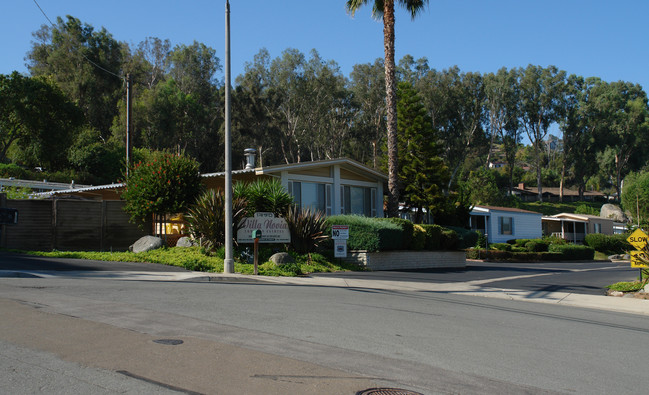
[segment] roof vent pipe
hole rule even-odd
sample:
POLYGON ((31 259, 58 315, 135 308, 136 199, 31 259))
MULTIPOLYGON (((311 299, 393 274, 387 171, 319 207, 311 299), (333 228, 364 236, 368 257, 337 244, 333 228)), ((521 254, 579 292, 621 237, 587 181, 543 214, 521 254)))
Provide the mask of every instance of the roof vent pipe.
POLYGON ((252 148, 248 148, 244 150, 244 155, 246 159, 246 162, 245 169, 253 169, 255 168, 255 164, 256 150, 252 148))

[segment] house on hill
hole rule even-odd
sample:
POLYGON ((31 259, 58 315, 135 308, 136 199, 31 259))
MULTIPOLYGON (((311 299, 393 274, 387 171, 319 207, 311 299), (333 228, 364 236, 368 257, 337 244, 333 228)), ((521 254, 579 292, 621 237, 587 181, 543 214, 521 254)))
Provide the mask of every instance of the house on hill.
POLYGON ((615 222, 611 219, 601 217, 592 215, 567 213, 562 213, 551 216, 546 216, 542 218, 543 235, 559 237, 568 241, 575 243, 583 243, 587 234, 598 233, 609 235, 616 233, 615 228, 615 222))
MULTIPOLYGON (((512 189, 512 194, 518 197, 522 201, 537 201, 538 197, 538 187, 530 187, 521 182, 518 185, 512 189)), ((543 201, 554 202, 559 202, 561 192, 559 187, 542 187, 542 191, 543 201)), ((596 191, 584 191, 584 200, 589 201, 604 201, 608 200, 608 196, 602 192, 596 191)), ((563 193, 563 200, 568 202, 573 201, 579 201, 580 199, 578 191, 572 189, 564 188, 563 193)))
POLYGON ((542 214, 535 212, 514 208, 487 206, 475 206, 470 213, 470 221, 471 229, 480 232, 487 236, 488 243, 503 243, 513 239, 530 239, 542 237, 542 229, 541 224, 542 214))

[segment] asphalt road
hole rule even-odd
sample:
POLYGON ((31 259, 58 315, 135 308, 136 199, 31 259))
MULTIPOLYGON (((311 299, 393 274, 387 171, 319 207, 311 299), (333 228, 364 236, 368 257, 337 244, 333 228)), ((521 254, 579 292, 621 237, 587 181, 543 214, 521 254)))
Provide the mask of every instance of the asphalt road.
MULTIPOLYGON (((315 274, 314 276, 331 276, 380 280, 423 281, 434 283, 444 283, 489 280, 483 285, 497 288, 516 289, 543 292, 569 292, 582 294, 601 295, 606 292, 606 286, 617 282, 634 280, 638 275, 638 269, 631 268, 628 262, 570 262, 524 263, 488 262, 469 261, 465 270, 428 270, 410 271, 354 272, 327 274, 315 274)), ((148 263, 109 262, 75 259, 47 258, 2 252, 0 256, 0 270, 29 271, 114 271, 185 272, 186 270, 178 267, 148 263)))
POLYGON ((317 274, 313 276, 332 276, 352 278, 365 278, 377 280, 420 281, 435 283, 446 283, 474 281, 482 280, 485 287, 544 292, 568 292, 593 295, 605 295, 607 285, 624 281, 633 281, 638 275, 638 269, 631 268, 629 262, 549 262, 529 263, 489 262, 469 261, 465 270, 430 270, 367 272, 352 272, 328 274, 317 274))
MULTIPOLYGON (((649 334, 649 320, 644 316, 545 304, 448 294, 441 292, 420 292, 341 287, 215 282, 156 282, 51 277, 47 278, 0 278, 0 299, 17 301, 44 314, 76 320, 78 328, 84 323, 95 323, 125 329, 126 336, 131 333, 151 336, 205 340, 262 352, 266 355, 307 362, 430 394, 443 393, 479 394, 484 393, 512 394, 531 393, 633 394, 649 385, 649 378, 642 362, 647 358, 644 344, 649 334)), ((263 367, 251 362, 254 368, 243 380, 276 382, 281 381, 332 380, 329 376, 268 376, 261 373, 263 367)), ((67 349, 62 351, 68 360, 83 360, 104 337, 86 337, 73 352, 67 349)), ((133 359, 144 358, 136 354, 110 362, 111 369, 118 371, 133 359)), ((188 387, 206 378, 198 375, 200 363, 185 381, 188 387)), ((158 381, 174 382, 174 371, 158 372, 158 381)), ((155 366, 163 360, 143 360, 138 366, 155 366)), ((120 342, 113 338, 115 348, 120 348, 120 342)), ((212 380, 218 380, 218 371, 214 371, 212 380)), ((0 341, 7 332, 0 331, 0 341)), ((219 363, 228 365, 227 357, 219 363)))

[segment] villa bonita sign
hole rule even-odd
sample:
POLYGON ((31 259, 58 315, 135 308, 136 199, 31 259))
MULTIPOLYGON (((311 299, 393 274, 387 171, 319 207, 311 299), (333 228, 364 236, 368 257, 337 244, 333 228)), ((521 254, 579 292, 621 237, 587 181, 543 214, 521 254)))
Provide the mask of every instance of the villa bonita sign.
POLYGON ((253 231, 257 230, 261 230, 262 236, 259 241, 261 243, 290 243, 291 239, 287 223, 283 218, 276 218, 273 213, 263 212, 258 212, 252 217, 248 217, 243 219, 240 224, 240 228, 237 232, 237 243, 254 243, 253 235, 253 231))

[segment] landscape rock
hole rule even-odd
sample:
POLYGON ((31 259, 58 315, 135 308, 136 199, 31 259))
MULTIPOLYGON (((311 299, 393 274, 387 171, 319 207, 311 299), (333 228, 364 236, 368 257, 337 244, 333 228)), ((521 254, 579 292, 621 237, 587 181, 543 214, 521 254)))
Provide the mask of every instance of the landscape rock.
POLYGON ((144 236, 136 241, 134 244, 129 247, 129 251, 136 253, 149 251, 163 247, 165 244, 161 238, 153 236, 144 236))
POLYGON ((604 204, 601 209, 600 213, 600 217, 604 218, 608 218, 612 219, 617 222, 626 222, 626 217, 620 207, 613 204, 604 204))
POLYGON ((295 263, 295 259, 289 254, 285 252, 280 252, 272 255, 269 260, 274 263, 278 266, 285 264, 291 263, 295 263))
POLYGON ((179 238, 176 244, 176 247, 192 247, 196 245, 193 239, 189 237, 185 236, 180 238, 179 238))

